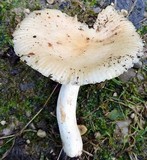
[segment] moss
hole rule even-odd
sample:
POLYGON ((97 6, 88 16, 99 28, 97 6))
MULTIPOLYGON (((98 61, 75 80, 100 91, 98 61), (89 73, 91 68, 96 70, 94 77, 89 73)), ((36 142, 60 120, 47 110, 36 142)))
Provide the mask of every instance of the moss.
MULTIPOLYGON (((141 112, 141 113, 145 112, 144 107, 146 99, 145 95, 139 92, 138 88, 145 80, 141 81, 135 78, 127 83, 122 82, 117 78, 110 81, 103 83, 99 85, 91 85, 82 87, 79 95, 78 112, 80 118, 79 122, 87 126, 88 130, 88 134, 87 135, 89 142, 85 141, 88 143, 89 150, 94 147, 98 145, 98 150, 94 155, 95 159, 99 158, 100 159, 111 159, 115 157, 123 160, 130 159, 128 155, 130 151, 136 153, 138 156, 141 155, 145 157, 147 156, 143 153, 140 153, 146 148, 142 145, 143 141, 146 141, 145 135, 146 131, 146 128, 141 128, 139 129, 137 124, 133 120, 129 130, 129 134, 127 139, 121 139, 123 143, 120 143, 120 139, 114 134, 115 126, 116 121, 128 119, 134 112, 136 114, 141 112), (99 139, 92 138, 98 131, 101 135, 99 139), (142 106, 140 111, 138 111, 137 106, 142 106), (134 143, 132 145, 132 138, 134 139, 134 143), (117 93, 116 97, 113 93, 117 93), (134 131, 137 126, 138 129, 134 131), (140 135, 142 132, 142 136, 140 135), (140 140, 138 139, 140 136, 140 140), (105 142, 103 145, 103 141, 105 142), (101 149, 100 151, 99 146, 101 149), (132 136, 133 133, 133 138, 132 136)), ((144 69, 140 71, 144 76, 145 71, 144 69)), ((142 120, 143 120, 145 124, 145 116, 142 120)), ((137 114, 138 119, 140 119, 137 114)))
POLYGON ((24 16, 24 9, 27 8, 31 10, 40 9, 39 5, 39 1, 32 1, 32 3, 31 4, 29 0, 21 0, 23 1, 15 0, 5 0, 0 2, 0 18, 1 16, 0 23, 0 48, 4 49, 2 50, 9 48, 7 47, 12 45, 12 34, 16 26, 19 22, 24 16))

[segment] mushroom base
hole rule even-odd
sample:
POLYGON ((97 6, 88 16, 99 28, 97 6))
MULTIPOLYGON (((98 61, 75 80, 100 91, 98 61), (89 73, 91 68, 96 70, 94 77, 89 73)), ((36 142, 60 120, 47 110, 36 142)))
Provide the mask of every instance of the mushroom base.
POLYGON ((73 85, 67 84, 69 85, 62 85, 59 95, 57 105, 57 118, 59 127, 60 135, 62 140, 64 152, 70 157, 76 157, 81 155, 83 146, 82 140, 79 129, 78 128, 76 118, 76 108, 77 98, 80 86, 73 85))

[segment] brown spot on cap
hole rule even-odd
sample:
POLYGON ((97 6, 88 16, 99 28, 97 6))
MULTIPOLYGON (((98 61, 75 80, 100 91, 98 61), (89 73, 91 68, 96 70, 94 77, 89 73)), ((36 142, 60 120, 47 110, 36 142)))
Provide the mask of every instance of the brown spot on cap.
POLYGON ((50 43, 47 44, 49 45, 47 46, 52 47, 52 44, 50 43))
POLYGON ((28 54, 28 56, 32 56, 36 54, 32 52, 28 54))
POLYGON ((84 31, 83 28, 79 27, 81 28, 77 28, 79 29, 77 30, 84 31))
POLYGON ((41 15, 41 13, 34 13, 37 15, 41 15))
POLYGON ((61 45, 63 43, 59 42, 56 42, 56 43, 61 45))

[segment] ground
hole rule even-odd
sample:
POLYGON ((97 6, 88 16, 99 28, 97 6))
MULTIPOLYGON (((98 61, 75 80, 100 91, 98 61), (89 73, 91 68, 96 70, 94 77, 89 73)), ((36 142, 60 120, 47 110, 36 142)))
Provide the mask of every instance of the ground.
MULTIPOLYGON (((55 0, 50 4, 45 1, 25 0, 9 0, 3 1, 0 1, 0 88, 0 160, 2 156, 6 160, 17 160, 21 159, 36 160, 47 160, 66 159, 70 159, 63 155, 65 154, 60 155, 62 148, 56 117, 56 103, 61 84, 54 82, 35 71, 19 60, 13 51, 12 34, 16 26, 24 17, 29 11, 45 8, 56 8, 62 10, 72 16, 77 14, 79 20, 86 23, 91 27, 96 17, 97 13, 104 5, 103 1, 89 0, 77 1, 79 0, 65 1, 61 2, 55 0)), ((147 48, 146 44, 147 40, 147 28, 145 23, 143 23, 142 27, 137 30, 145 42, 144 50, 145 54, 138 64, 136 65, 126 73, 114 79, 99 84, 82 86, 78 97, 77 112, 77 123, 87 127, 87 131, 82 137, 84 145, 84 151, 80 159, 85 160, 147 160, 147 105, 147 79, 146 56, 147 48)))

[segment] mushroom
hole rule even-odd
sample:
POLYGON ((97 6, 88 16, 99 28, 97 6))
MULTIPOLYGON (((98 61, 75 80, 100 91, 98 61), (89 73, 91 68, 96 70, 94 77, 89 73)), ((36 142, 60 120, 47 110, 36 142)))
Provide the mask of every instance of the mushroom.
POLYGON ((14 49, 17 55, 21 57, 21 60, 47 77, 62 84, 57 103, 57 118, 64 151, 70 157, 81 156, 83 146, 81 136, 77 126, 76 115, 76 106, 77 98, 80 86, 88 84, 93 84, 108 80, 118 76, 132 67, 134 63, 138 62, 139 58, 142 54, 143 45, 142 41, 131 22, 123 16, 121 12, 115 10, 113 6, 108 6, 100 12, 94 25, 94 28, 90 28, 85 24, 78 22, 76 17, 71 17, 61 11, 52 9, 47 9, 33 12, 20 23, 13 35, 14 49))

